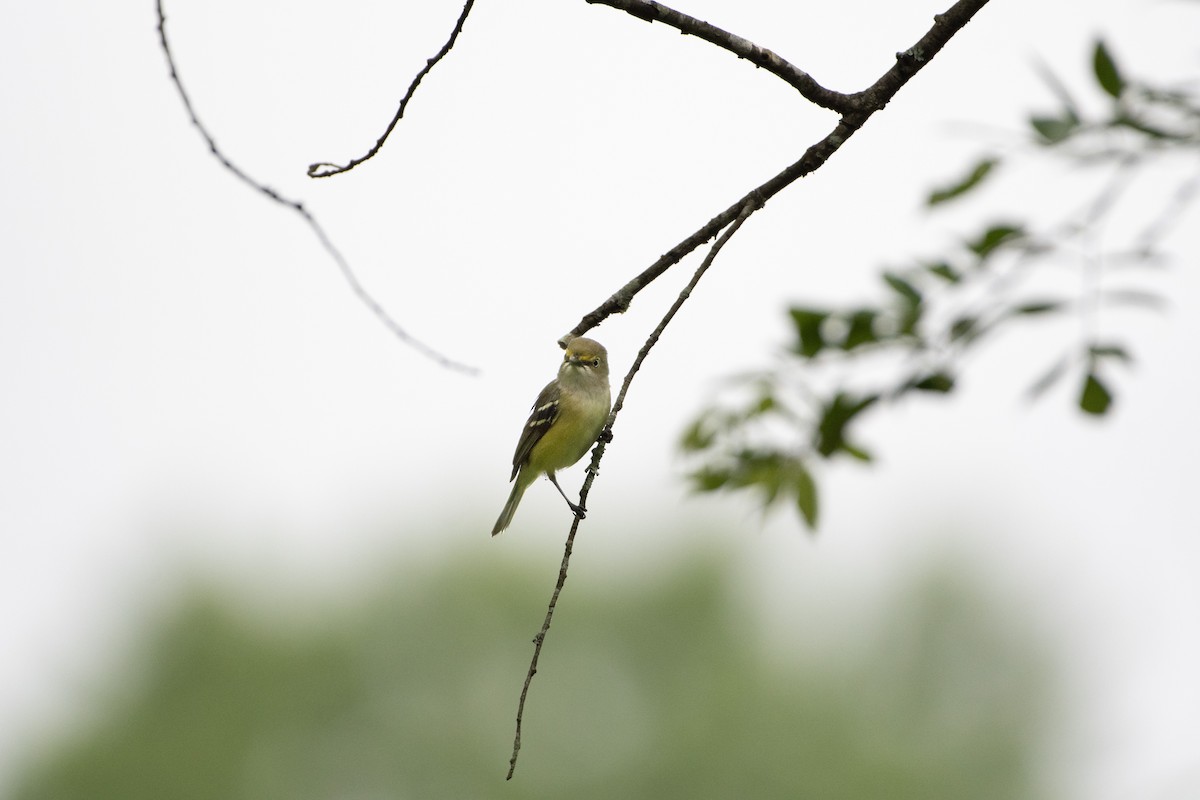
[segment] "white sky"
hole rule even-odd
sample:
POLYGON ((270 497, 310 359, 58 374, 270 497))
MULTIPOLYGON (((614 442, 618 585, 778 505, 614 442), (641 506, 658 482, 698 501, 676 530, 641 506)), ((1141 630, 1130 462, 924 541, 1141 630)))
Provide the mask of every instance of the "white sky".
MULTIPOLYGON (((307 163, 356 157, 376 139, 411 76, 440 45, 459 9, 452 3, 167 2, 170 37, 197 110, 235 163, 313 209, 378 299, 416 335, 484 371, 476 379, 441 370, 390 338, 356 301, 300 220, 251 192, 218 167, 186 120, 155 40, 153 4, 68 2, 7 8, 0 64, 0 150, 4 157, 0 318, 0 782, 47 720, 66 716, 130 628, 195 562, 258 579, 263 568, 323 592, 387 559, 435 554, 449 537, 460 547, 506 548, 545 564, 549 589, 565 522, 553 491, 531 491, 512 530, 494 543, 486 534, 505 496, 510 451, 524 411, 559 359, 553 341, 645 265, 827 132, 834 117, 801 101, 781 82, 697 41, 581 1, 479 4, 456 50, 428 79, 382 155, 349 175, 315 183, 303 175, 307 163), (402 542, 389 521, 412 521, 402 542)), ((995 134, 963 134, 962 122, 1015 132, 1027 113, 1052 101, 1031 67, 1039 56, 1088 98, 1090 41, 1102 30, 1134 72, 1151 76, 1196 74, 1196 4, 997 0, 817 175, 793 187, 745 225, 648 361, 632 391, 590 502, 594 572, 625 570, 629 552, 665 555, 686 542, 655 540, 642 520, 725 520, 773 598, 792 598, 802 577, 844 597, 869 595, 949 540, 1036 612, 1067 654, 1078 703, 1058 760, 1063 798, 1173 797, 1200 784, 1200 527, 1194 522, 1198 313, 1195 215, 1173 244, 1191 256, 1152 280, 1172 301, 1167 315, 1114 318, 1112 332, 1132 343, 1140 365, 1116 380, 1119 407, 1103 424, 1079 418, 1062 391, 1029 409, 1020 390, 1048 359, 1012 346, 989 350, 950 403, 908 404, 870 427, 881 465, 835 470, 824 482, 825 525, 812 541, 784 515, 761 528, 744 501, 687 497, 672 448, 683 423, 723 374, 765 362, 786 337, 786 304, 863 296, 879 266, 937 250, 969 216, 925 216, 918 204, 930 186, 955 174, 995 134)), ((944 9, 936 0, 825 4, 695 0, 680 8, 776 50, 834 89, 862 89, 944 9)), ((619 376, 682 282, 682 272, 640 296, 631 312, 598 328, 619 376)))

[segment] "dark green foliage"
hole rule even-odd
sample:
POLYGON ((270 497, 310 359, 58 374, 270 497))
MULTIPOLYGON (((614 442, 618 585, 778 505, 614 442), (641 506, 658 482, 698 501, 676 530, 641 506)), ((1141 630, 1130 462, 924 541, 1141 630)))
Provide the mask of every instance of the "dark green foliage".
POLYGON ((968 241, 967 247, 979 257, 981 261, 985 260, 1003 246, 1011 244, 1021 239, 1025 234, 1022 226, 1018 224, 1001 224, 988 227, 984 232, 974 239, 968 241))
POLYGON ((845 453, 864 461, 870 460, 870 456, 860 447, 851 444, 847 439, 847 428, 856 417, 879 400, 879 395, 873 394, 857 397, 843 392, 839 392, 822 407, 813 447, 821 456, 828 457, 840 452, 845 453))
POLYGON ((961 273, 942 260, 925 265, 925 268, 929 273, 938 277, 948 283, 958 283, 962 278, 961 273))
MULTIPOLYGON (((783 452, 777 449, 762 450, 743 444, 726 458, 709 460, 705 465, 688 475, 693 489, 700 492, 752 488, 757 489, 765 506, 784 501, 791 502, 810 526, 816 524, 818 505, 816 485, 804 459, 795 453, 783 452)), ((756 399, 738 411, 713 411, 698 418, 686 429, 681 445, 686 452, 707 454, 717 445, 725 446, 732 432, 743 429, 753 420, 767 418, 787 418, 790 412, 776 401, 771 384, 758 384, 756 399)))
POLYGON ((1036 114, 1029 121, 1041 145, 1054 146, 1070 143, 1083 149, 1077 155, 1090 158, 1100 151, 1111 162, 1130 154, 1146 153, 1165 145, 1194 148, 1200 140, 1200 105, 1193 94, 1173 89, 1153 87, 1126 79, 1105 42, 1101 40, 1094 45, 1092 56, 1092 72, 1095 83, 1108 101, 1106 112, 1088 119, 1082 115, 1078 106, 1057 77, 1045 67, 1041 69, 1043 77, 1060 100, 1061 108, 1050 114, 1036 114), (1145 139, 1122 142, 1111 138, 1112 132, 1120 127, 1140 134, 1145 139))
POLYGON ((946 394, 952 391, 954 387, 954 377, 947 372, 936 372, 925 376, 912 379, 905 387, 928 392, 946 394))
POLYGON ((1087 372, 1079 401, 1080 408, 1085 412, 1092 415, 1103 415, 1108 411, 1112 401, 1112 395, 1104 384, 1094 372, 1087 372))
POLYGON ((1125 83, 1115 62, 1102 39, 1096 43, 1093 56, 1093 71, 1099 86, 1113 98, 1120 98, 1125 89, 1125 83))
POLYGON ((802 356, 810 358, 816 355, 825 347, 825 343, 821 328, 828 316, 829 312, 800 308, 792 308, 790 312, 797 334, 796 352, 802 356))
POLYGON ((876 343, 878 339, 875 332, 875 322, 880 312, 873 309, 856 309, 844 317, 847 323, 847 332, 841 343, 842 349, 847 351, 852 350, 863 345, 876 343))
POLYGON ((909 306, 914 306, 919 305, 922 300, 922 294, 914 287, 913 283, 897 274, 893 272, 883 272, 883 280, 905 300, 909 306))
POLYGON ((1014 306, 1009 313, 1016 315, 1040 315, 1058 311, 1062 309, 1065 304, 1060 301, 1037 301, 1024 303, 1014 306))
POLYGON ((793 467, 794 473, 792 481, 792 489, 795 495, 797 508, 809 528, 815 528, 818 521, 818 493, 815 481, 805 465, 800 460, 793 460, 793 467))
MULTIPOLYGON (((1039 146, 1029 156, 1073 163, 1081 169, 1111 173, 1107 186, 1084 203, 1084 212, 1046 223, 1013 213, 982 225, 950 250, 907 267, 883 270, 879 301, 838 309, 798 305, 790 309, 795 338, 788 348, 793 358, 779 367, 750 377, 748 384, 771 387, 772 409, 754 415, 735 398, 701 414, 708 423, 704 438, 684 437, 695 464, 691 477, 696 490, 756 489, 767 505, 800 495, 799 484, 786 482, 782 465, 799 464, 805 482, 818 475, 821 461, 842 454, 868 462, 870 453, 858 440, 862 420, 904 397, 953 394, 966 358, 980 346, 1015 328, 1036 329, 1044 338, 1029 361, 1039 365, 1046 349, 1057 356, 1033 381, 1027 396, 1038 398, 1069 376, 1078 382, 1077 407, 1086 414, 1103 417, 1113 408, 1113 389, 1100 368, 1133 361, 1130 349, 1096 324, 1108 309, 1118 307, 1162 309, 1162 296, 1139 286, 1107 286, 1107 266, 1119 262, 1124 268, 1156 264, 1156 244, 1194 191, 1188 176, 1165 207, 1125 249, 1095 254, 1096 233, 1116 212, 1131 171, 1179 152, 1193 158, 1200 145, 1200 101, 1185 91, 1147 86, 1127 78, 1102 40, 1092 51, 1092 71, 1105 111, 1086 115, 1060 79, 1043 66, 1040 72, 1058 101, 1058 108, 1030 118, 1039 146), (1037 281, 1049 268, 1082 270, 1080 296, 1063 298, 1060 284, 1047 291, 1037 281), (1078 317, 1073 326, 1046 324, 1078 317)), ((960 178, 930 193, 926 202, 934 209, 990 185, 999 160, 990 156, 977 159, 960 178)), ((801 515, 810 527, 816 515, 801 509, 801 515)), ((1040 194, 1047 187, 1035 183, 1027 191, 1040 194)))

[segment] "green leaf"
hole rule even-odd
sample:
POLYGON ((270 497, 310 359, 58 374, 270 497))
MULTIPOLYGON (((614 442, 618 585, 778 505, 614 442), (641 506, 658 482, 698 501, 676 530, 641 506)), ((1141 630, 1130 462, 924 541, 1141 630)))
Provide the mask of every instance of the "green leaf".
POLYGON ((1008 224, 999 224, 989 228, 975 240, 967 243, 967 247, 981 259, 985 259, 998 249, 1004 245, 1025 237, 1023 226, 1008 224))
POLYGON ((818 496, 816 484, 808 470, 802 462, 794 460, 791 465, 792 488, 795 494, 797 507, 809 528, 816 528, 818 517, 818 496))
POLYGON ((841 451, 855 459, 865 463, 871 462, 874 459, 870 452, 863 448, 849 443, 843 443, 841 451))
POLYGON ((1071 115, 1061 117, 1034 116, 1030 118, 1030 124, 1038 135, 1042 137, 1045 144, 1057 144, 1069 138, 1079 127, 1079 121, 1071 115))
POLYGON ((700 492, 712 492, 722 488, 728 484, 732 476, 729 470, 712 467, 706 467, 691 473, 690 477, 694 490, 700 492))
POLYGON ((878 337, 875 332, 875 322, 878 312, 872 309, 861 309, 852 313, 847 321, 848 329, 845 338, 842 343, 842 349, 848 351, 863 345, 878 342, 878 337))
POLYGON ((1112 56, 1102 39, 1096 42, 1093 59, 1093 65, 1094 73, 1098 83, 1104 91, 1114 98, 1119 98, 1123 92, 1126 85, 1112 56))
POLYGON ((748 419, 754 417, 760 416, 775 409, 777 403, 773 395, 768 392, 764 392, 746 415, 748 419))
POLYGON ((743 465, 733 485, 740 487, 757 486, 763 493, 763 504, 768 507, 774 503, 784 485, 785 476, 782 462, 777 454, 742 453, 743 465))
POLYGON ((1061 301, 1037 301, 1016 306, 1009 310, 1009 313, 1013 315, 1039 315, 1049 313, 1060 309, 1065 304, 1061 301))
POLYGON ((959 197, 980 185, 998 163, 998 159, 986 158, 979 161, 965 177, 950 185, 933 191, 927 199, 927 205, 932 206, 940 204, 959 197))
POLYGON ((938 371, 910 381, 907 386, 916 390, 943 394, 951 392, 955 385, 955 378, 950 374, 943 371, 938 371))
POLYGON ((956 319, 951 325, 949 331, 950 342, 962 340, 968 341, 975 337, 978 328, 979 318, 972 316, 963 316, 956 319))
POLYGON ((822 325, 829 316, 831 312, 812 309, 793 307, 790 312, 799 340, 795 349, 802 356, 806 358, 813 358, 826 346, 821 330, 822 325))
POLYGON ((707 414, 688 426, 681 438, 680 447, 687 452, 695 452, 709 448, 713 443, 716 437, 716 431, 709 423, 707 414))
POLYGON ((849 424, 856 416, 879 400, 879 394, 871 394, 861 397, 856 397, 839 391, 832 400, 824 406, 815 435, 814 447, 823 456, 828 457, 837 452, 843 452, 863 460, 869 460, 870 456, 864 451, 849 444, 847 440, 846 429, 849 424))
POLYGON ((1086 413, 1099 416, 1105 414, 1111 406, 1112 396, 1110 392, 1094 372, 1089 372, 1086 377, 1079 401, 1080 408, 1086 413))
POLYGON ((919 349, 924 347, 918 327, 924 313, 924 306, 919 303, 906 307, 898 320, 896 333, 900 336, 910 337, 917 340, 913 345, 919 349))
POLYGON ((911 283, 893 272, 884 272, 882 276, 887 285, 903 298, 911 305, 916 305, 922 302, 922 295, 911 283))
POLYGON ((926 265, 925 269, 930 273, 940 278, 949 283, 954 284, 960 282, 962 277, 960 272, 956 270, 948 264, 944 262, 937 262, 926 265))

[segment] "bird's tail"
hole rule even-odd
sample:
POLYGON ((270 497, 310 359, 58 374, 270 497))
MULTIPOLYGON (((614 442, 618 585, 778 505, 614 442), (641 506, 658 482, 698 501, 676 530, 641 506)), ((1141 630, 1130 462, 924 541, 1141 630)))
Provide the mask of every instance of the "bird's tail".
POLYGON ((515 481, 508 499, 492 531, 492 536, 496 536, 509 526, 525 491, 529 484, 522 480, 523 475, 518 475, 515 481))

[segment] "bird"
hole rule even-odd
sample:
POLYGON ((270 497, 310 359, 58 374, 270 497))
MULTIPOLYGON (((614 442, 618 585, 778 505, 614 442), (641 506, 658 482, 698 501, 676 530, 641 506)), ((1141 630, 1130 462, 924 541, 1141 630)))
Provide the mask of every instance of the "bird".
POLYGON ((569 499, 556 480, 555 472, 578 462, 600 436, 609 417, 611 402, 607 351, 603 345, 589 338, 575 337, 566 341, 564 356, 556 378, 542 389, 522 430, 513 458, 511 481, 513 485, 507 501, 493 528, 492 537, 508 528, 526 489, 543 473, 548 477, 578 518, 583 518, 587 510, 569 499))

